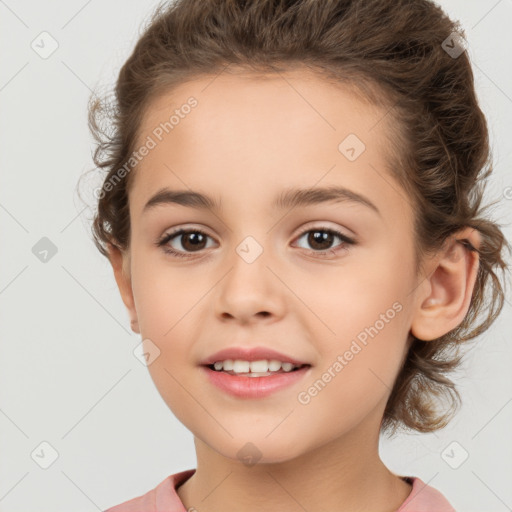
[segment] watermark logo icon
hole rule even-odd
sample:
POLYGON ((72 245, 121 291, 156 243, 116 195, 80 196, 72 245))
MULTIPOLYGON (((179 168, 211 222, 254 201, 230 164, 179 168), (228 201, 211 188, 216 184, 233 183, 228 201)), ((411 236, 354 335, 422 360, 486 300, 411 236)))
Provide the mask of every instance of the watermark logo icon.
POLYGON ((338 149, 349 161, 353 162, 365 151, 366 147, 364 143, 355 134, 351 133, 339 144, 338 149))
POLYGON ((237 246, 236 251, 243 260, 247 263, 252 263, 263 253, 263 248, 252 236, 248 236, 237 246))
POLYGON ((58 49, 59 45, 56 39, 50 34, 46 31, 42 31, 31 43, 31 48, 43 59, 47 59, 58 49))
POLYGON ((441 453, 441 458, 453 469, 457 469, 469 458, 469 454, 461 444, 456 441, 452 441, 441 453))
POLYGON ((42 237, 32 248, 32 253, 43 263, 47 263, 56 254, 58 250, 56 245, 47 237, 42 237))
POLYGON ((452 32, 442 43, 442 47, 444 51, 450 55, 453 59, 457 59, 467 48, 467 42, 462 35, 456 32, 452 32))
POLYGON ((59 455, 56 449, 47 441, 42 441, 31 453, 31 458, 43 469, 47 469, 58 459, 59 455))
POLYGON ((157 345, 150 339, 146 338, 140 343, 136 346, 133 352, 134 355, 139 362, 145 366, 149 366, 159 357, 161 352, 157 345))
POLYGON ((260 460, 262 456, 262 452, 251 442, 247 442, 237 453, 237 458, 244 464, 248 466, 252 466, 256 464, 260 460))

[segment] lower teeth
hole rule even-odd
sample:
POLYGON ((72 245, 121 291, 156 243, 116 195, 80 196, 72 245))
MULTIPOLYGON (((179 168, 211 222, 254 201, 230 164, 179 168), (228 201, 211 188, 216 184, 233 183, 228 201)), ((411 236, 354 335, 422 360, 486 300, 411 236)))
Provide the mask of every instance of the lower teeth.
POLYGON ((248 377, 260 377, 272 375, 275 373, 281 373, 279 372, 251 372, 249 373, 232 374, 234 375, 248 377))

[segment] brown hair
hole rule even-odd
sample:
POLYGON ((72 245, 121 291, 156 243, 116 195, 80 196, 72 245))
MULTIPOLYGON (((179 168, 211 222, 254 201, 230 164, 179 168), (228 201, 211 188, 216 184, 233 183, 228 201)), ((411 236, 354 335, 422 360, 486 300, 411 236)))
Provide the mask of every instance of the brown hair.
POLYGON ((106 172, 92 227, 94 242, 101 253, 106 256, 108 243, 127 251, 130 243, 128 196, 134 173, 130 172, 114 186, 107 187, 134 150, 142 117, 150 101, 160 94, 196 77, 230 71, 226 66, 255 73, 274 73, 306 66, 334 84, 348 86, 369 101, 386 109, 389 128, 386 133, 390 143, 389 169, 414 207, 418 271, 421 267, 421 256, 440 249, 447 238, 468 225, 482 235, 482 247, 475 249, 466 241, 469 250, 478 250, 480 263, 469 311, 459 326, 436 340, 424 341, 409 336, 410 345, 386 407, 380 430, 392 434, 401 426, 426 433, 444 427, 451 418, 450 409, 441 412, 436 400, 446 398, 455 411, 460 404, 460 396, 446 373, 457 368, 461 359, 458 350, 461 343, 476 337, 488 329, 503 308, 504 292, 496 272, 509 270, 501 254, 510 247, 497 224, 485 218, 480 207, 486 179, 492 171, 487 124, 476 97, 472 70, 467 53, 451 54, 449 49, 460 50, 460 41, 453 34, 465 35, 458 23, 451 20, 438 5, 427 0, 178 0, 157 8, 118 77, 113 100, 90 98, 89 125, 97 144, 93 157, 95 165, 106 172))

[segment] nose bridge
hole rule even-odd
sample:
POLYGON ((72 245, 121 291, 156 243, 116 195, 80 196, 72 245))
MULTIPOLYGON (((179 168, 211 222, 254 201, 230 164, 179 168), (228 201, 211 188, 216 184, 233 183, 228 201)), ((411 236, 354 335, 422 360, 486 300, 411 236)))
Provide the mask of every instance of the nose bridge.
POLYGON ((252 293, 260 292, 268 286, 268 279, 270 272, 266 265, 271 265, 269 258, 271 252, 268 246, 268 238, 262 239, 262 235, 246 235, 234 248, 234 253, 230 259, 232 269, 227 277, 230 285, 236 287, 240 284, 242 286, 250 286, 252 293))
POLYGON ((218 314, 231 316, 246 320, 255 315, 263 312, 273 315, 282 315, 284 308, 283 285, 267 266, 272 268, 271 248, 267 247, 269 238, 263 234, 256 235, 246 235, 234 248, 234 252, 229 260, 229 270, 219 285, 216 308, 218 314))

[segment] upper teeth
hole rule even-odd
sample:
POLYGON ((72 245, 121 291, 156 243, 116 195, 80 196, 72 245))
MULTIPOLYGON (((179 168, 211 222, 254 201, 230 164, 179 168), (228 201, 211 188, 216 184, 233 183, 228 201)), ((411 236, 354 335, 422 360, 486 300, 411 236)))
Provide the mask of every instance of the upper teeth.
POLYGON ((293 368, 297 368, 301 365, 295 365, 289 362, 282 362, 278 360, 260 360, 256 361, 234 360, 229 359, 222 361, 218 361, 214 363, 215 370, 221 371, 219 370, 231 371, 238 373, 259 372, 278 371, 282 368, 286 372, 290 372, 293 368))

